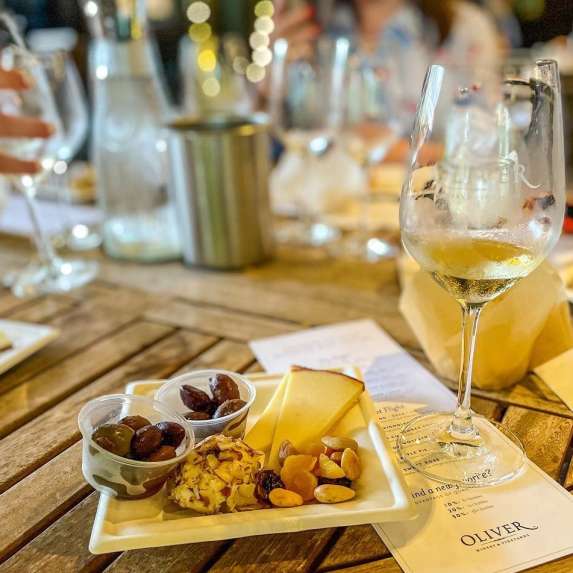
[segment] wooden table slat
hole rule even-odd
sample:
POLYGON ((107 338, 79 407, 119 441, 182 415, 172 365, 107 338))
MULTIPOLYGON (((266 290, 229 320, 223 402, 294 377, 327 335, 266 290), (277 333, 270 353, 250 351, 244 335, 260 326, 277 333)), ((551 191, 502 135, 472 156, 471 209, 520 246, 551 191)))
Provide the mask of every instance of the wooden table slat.
POLYGON ((131 324, 67 359, 45 370, 1 396, 0 403, 0 436, 4 436, 56 403, 115 366, 120 364, 174 330, 170 327, 142 322, 131 324))
POLYGON ((530 460, 536 464, 554 479, 559 479, 562 465, 573 434, 573 421, 565 418, 543 414, 522 408, 510 406, 503 417, 502 425, 515 433, 520 439, 530 460))
POLYGON ((351 566, 355 564, 383 559, 391 554, 371 525, 362 525, 345 528, 324 559, 320 564, 318 571, 322 572, 351 566))
POLYGON ((98 340, 118 330, 136 319, 136 315, 132 313, 119 311, 112 313, 100 307, 84 305, 50 322, 50 324, 60 330, 60 336, 49 345, 3 375, 0 385, 0 394, 27 380, 40 372, 79 351, 93 344, 98 340))
POLYGON ((320 557, 323 550, 336 531, 332 529, 322 529, 283 535, 275 535, 255 536, 236 540, 229 550, 225 552, 221 558, 211 565, 209 571, 215 573, 294 573, 314 571, 315 563, 320 557))
POLYGON ((268 318, 259 317, 248 314, 228 311, 216 308, 194 305, 177 300, 162 303, 153 307, 146 311, 145 317, 152 321, 161 322, 229 339, 247 342, 253 339, 289 333, 299 328, 291 323, 268 318))
MULTIPOLYGON (((32 420, 27 424, 0 442, 0 456, 4 456, 5 463, 0 468, 0 492, 5 490, 21 478, 80 438, 76 419, 80 409, 89 400, 105 394, 123 393, 126 383, 136 378, 147 377, 153 378, 171 374, 180 364, 185 363, 212 343, 212 338, 201 335, 177 333, 152 346, 116 368, 86 387, 70 396, 58 405, 32 420)), ((146 334, 154 334, 156 338, 161 338, 168 326, 153 325, 154 330, 146 334)))

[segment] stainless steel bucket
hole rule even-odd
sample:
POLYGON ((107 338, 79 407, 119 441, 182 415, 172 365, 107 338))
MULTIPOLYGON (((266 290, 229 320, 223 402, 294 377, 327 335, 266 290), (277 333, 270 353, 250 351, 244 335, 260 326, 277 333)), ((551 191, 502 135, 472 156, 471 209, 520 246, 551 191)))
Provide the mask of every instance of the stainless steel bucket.
POLYGON ((201 119, 180 119, 169 125, 171 187, 174 195, 179 223, 184 260, 188 264, 220 269, 236 269, 266 260, 272 252, 272 234, 268 187, 269 173, 269 141, 267 117, 261 113, 246 117, 216 117, 201 119))

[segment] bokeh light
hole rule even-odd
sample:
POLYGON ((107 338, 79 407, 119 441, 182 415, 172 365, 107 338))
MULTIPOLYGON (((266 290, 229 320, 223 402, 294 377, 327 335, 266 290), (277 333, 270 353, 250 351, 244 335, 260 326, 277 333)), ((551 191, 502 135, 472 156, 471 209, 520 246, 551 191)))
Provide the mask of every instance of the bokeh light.
POLYGON ((254 12, 257 17, 261 17, 265 16, 272 17, 274 13, 274 7, 272 1, 268 0, 260 0, 255 6, 254 12))
POLYGON ((254 83, 260 82, 265 78, 266 72, 265 68, 256 64, 257 63, 252 63, 247 66, 246 72, 246 76, 248 80, 254 83))
POLYGON ((248 64, 249 66, 249 61, 246 57, 240 56, 238 56, 234 58, 233 63, 233 70, 237 73, 243 75, 245 74, 248 64))
POLYGON ((272 51, 268 48, 264 47, 253 51, 252 59, 254 63, 260 66, 265 67, 271 62, 272 58, 272 51))
POLYGON ((267 35, 272 33, 274 29, 274 23, 271 17, 267 16, 262 16, 264 17, 259 17, 255 19, 254 26, 255 30, 263 34, 267 34, 267 35))
POLYGON ((211 10, 208 4, 204 2, 200 1, 194 1, 188 6, 186 13, 189 20, 194 23, 200 24, 206 22, 209 18, 211 14, 211 10))
POLYGON ((253 32, 249 38, 249 43, 251 48, 255 49, 266 47, 270 44, 270 39, 268 35, 258 32, 253 32))
POLYGON ((217 59, 215 54, 213 50, 209 49, 203 49, 198 55, 197 59, 197 63, 200 69, 205 72, 210 72, 215 70, 217 63, 217 59))
POLYGON ((214 77, 208 77, 202 84, 202 89, 206 96, 211 97, 215 97, 221 92, 221 87, 219 81, 214 77))
POLYGON ((199 43, 204 42, 211 37, 211 28, 210 24, 206 23, 193 23, 189 29, 189 35, 192 40, 199 43))

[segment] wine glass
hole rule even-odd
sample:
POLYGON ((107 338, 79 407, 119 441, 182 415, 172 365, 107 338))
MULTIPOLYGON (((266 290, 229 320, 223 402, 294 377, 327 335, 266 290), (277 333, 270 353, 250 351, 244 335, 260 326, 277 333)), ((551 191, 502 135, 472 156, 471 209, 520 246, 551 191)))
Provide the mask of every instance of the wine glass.
POLYGON ((101 236, 97 230, 91 226, 72 221, 67 210, 73 202, 69 185, 68 171, 70 163, 85 141, 88 130, 89 120, 86 95, 76 65, 68 52, 64 50, 38 52, 37 56, 46 71, 62 126, 62 138, 61 145, 57 152, 57 160, 54 164, 53 173, 58 183, 59 193, 59 199, 66 213, 66 227, 60 241, 73 250, 86 250, 96 248, 101 244, 101 236))
POLYGON ((3 26, 0 36, 0 66, 5 69, 18 69, 28 78, 29 88, 22 91, 3 90, 0 94, 0 109, 2 113, 9 115, 43 120, 52 126, 52 135, 48 138, 1 138, 0 145, 2 152, 20 159, 36 161, 39 165, 39 171, 33 174, 21 175, 10 175, 11 182, 24 196, 33 227, 33 239, 38 250, 39 263, 34 262, 21 272, 10 276, 9 281, 15 296, 30 296, 45 292, 65 292, 85 284, 94 278, 98 268, 95 262, 62 259, 56 255, 48 238, 42 230, 35 196, 37 183, 52 170, 62 143, 62 126, 44 68, 39 60, 26 47, 12 18, 5 13, 0 13, 0 22, 3 26))
POLYGON ((524 462, 524 452, 518 438, 507 429, 474 414, 470 408, 472 373, 479 317, 485 305, 508 290, 518 281, 532 272, 545 258, 559 237, 563 221, 565 199, 563 133, 559 76, 555 61, 541 60, 531 66, 516 70, 482 70, 431 66, 426 75, 411 142, 410 170, 401 197, 401 229, 404 246, 426 272, 459 302, 462 310, 462 345, 457 408, 454 413, 430 413, 415 418, 404 427, 398 439, 398 448, 403 459, 427 477, 443 482, 469 486, 500 484, 518 474, 524 462))
MULTIPOLYGON (((268 97, 269 111, 275 135, 286 148, 286 152, 301 156, 307 169, 312 172, 331 149, 336 135, 340 129, 343 115, 343 92, 346 64, 349 51, 349 41, 343 37, 333 40, 323 37, 316 42, 313 50, 306 50, 302 53, 288 43, 286 39, 281 38, 275 42, 268 97)), ((287 242, 320 247, 338 238, 339 234, 334 228, 316 221, 312 206, 313 198, 312 178, 308 176, 306 185, 301 185, 294 200, 300 220, 299 224, 292 225, 281 238, 287 242)))
MULTIPOLYGON (((339 256, 355 258, 371 262, 396 255, 396 247, 376 234, 376 230, 370 221, 370 204, 375 198, 370 187, 372 168, 383 161, 392 147, 410 130, 413 119, 413 112, 408 107, 400 75, 391 61, 385 61, 375 57, 356 54, 350 58, 348 69, 345 98, 345 114, 341 140, 347 151, 361 166, 365 173, 364 180, 366 184, 361 195, 358 199, 360 206, 358 229, 348 235, 336 245, 335 254, 339 256)), ((388 202, 395 202, 395 197, 381 195, 378 200, 388 202)))

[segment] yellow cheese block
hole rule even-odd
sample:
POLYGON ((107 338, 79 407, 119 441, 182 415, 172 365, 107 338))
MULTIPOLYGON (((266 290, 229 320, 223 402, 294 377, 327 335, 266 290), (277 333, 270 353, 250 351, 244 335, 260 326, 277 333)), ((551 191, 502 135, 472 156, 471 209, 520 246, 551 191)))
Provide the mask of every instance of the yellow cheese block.
POLYGON ((268 452, 271 447, 276 426, 280 412, 287 383, 290 373, 286 373, 264 410, 257 421, 245 436, 244 441, 251 447, 256 450, 268 452))
POLYGON ((280 446, 284 440, 289 440, 296 449, 303 450, 305 446, 322 438, 346 413, 355 403, 364 389, 363 382, 338 372, 314 370, 297 367, 292 367, 286 383, 282 405, 275 429, 269 458, 267 466, 275 469, 279 467, 278 454, 280 446))

